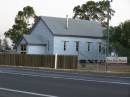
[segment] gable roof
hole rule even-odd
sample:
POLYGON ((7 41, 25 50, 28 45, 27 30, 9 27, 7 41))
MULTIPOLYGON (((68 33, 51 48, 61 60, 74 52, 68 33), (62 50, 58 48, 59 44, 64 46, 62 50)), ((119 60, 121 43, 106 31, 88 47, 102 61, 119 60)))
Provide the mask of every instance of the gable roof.
POLYGON ((42 16, 40 17, 42 20, 48 27, 54 35, 58 35, 69 36, 77 36, 92 37, 103 37, 103 32, 104 28, 97 22, 85 20, 70 19, 69 17, 68 22, 68 30, 66 27, 66 20, 67 22, 66 18, 63 18, 51 17, 42 16))
POLYGON ((79 37, 96 38, 103 38, 104 36, 103 37, 103 32, 104 28, 102 27, 100 23, 93 21, 84 20, 74 19, 70 19, 69 17, 68 22, 68 30, 66 27, 66 23, 67 19, 65 18, 52 17, 44 16, 40 16, 37 21, 33 26, 29 33, 28 34, 23 36, 19 42, 16 44, 14 48, 16 48, 19 44, 22 39, 24 38, 28 44, 35 45, 45 45, 47 44, 47 40, 44 39, 46 38, 41 36, 43 35, 35 35, 35 36, 30 33, 36 28, 38 23, 41 19, 43 23, 46 24, 46 25, 49 29, 53 35, 60 36, 65 36, 72 37, 70 36, 79 37))

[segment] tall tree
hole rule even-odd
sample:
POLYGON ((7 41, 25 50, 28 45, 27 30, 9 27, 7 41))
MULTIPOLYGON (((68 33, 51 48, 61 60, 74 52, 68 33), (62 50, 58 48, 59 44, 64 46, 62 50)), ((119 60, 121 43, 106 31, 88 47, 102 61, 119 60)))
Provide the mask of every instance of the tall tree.
POLYGON ((126 22, 122 23, 118 26, 112 28, 112 30, 110 40, 112 42, 117 42, 123 46, 123 47, 128 48, 130 49, 130 20, 127 20, 129 21, 124 21, 126 22))
POLYGON ((11 28, 7 31, 5 32, 5 36, 11 39, 15 45, 17 42, 18 42, 23 35, 23 34, 27 34, 29 30, 30 30, 37 18, 35 17, 37 17, 34 10, 33 11, 33 7, 27 6, 25 7, 24 7, 22 11, 19 11, 15 18, 15 24, 11 27, 13 28, 11 28))
POLYGON ((112 48, 113 49, 116 51, 119 56, 127 56, 129 59, 129 63, 130 61, 130 20, 127 21, 123 22, 125 23, 122 23, 119 25, 115 27, 112 27, 110 31, 110 40, 112 48))
POLYGON ((93 20, 101 22, 105 27, 107 25, 106 18, 108 17, 107 13, 108 15, 107 11, 108 13, 108 7, 109 9, 109 18, 110 20, 113 15, 114 15, 115 11, 111 8, 110 3, 106 0, 102 0, 104 1, 99 1, 97 2, 93 1, 89 1, 84 4, 80 5, 82 6, 79 5, 75 7, 74 8, 73 10, 74 14, 73 18, 78 18, 80 19, 93 20))

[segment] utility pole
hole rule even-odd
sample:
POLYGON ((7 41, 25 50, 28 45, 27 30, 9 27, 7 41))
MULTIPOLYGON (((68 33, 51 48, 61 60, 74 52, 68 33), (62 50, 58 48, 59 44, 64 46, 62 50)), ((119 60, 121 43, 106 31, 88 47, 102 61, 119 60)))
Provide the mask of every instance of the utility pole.
MULTIPOLYGON (((108 0, 107 1, 108 6, 107 11, 107 54, 106 54, 108 58, 109 54, 109 19, 110 15, 109 17, 110 9, 110 1, 108 0)), ((112 2, 112 1, 111 0, 111 2, 112 2)))
POLYGON ((107 14, 107 56, 109 56, 109 45, 110 47, 109 38, 110 38, 109 33, 109 27, 110 15, 110 2, 114 1, 113 0, 109 1, 110 0, 107 0, 108 5, 107 14))
MULTIPOLYGON (((107 46, 107 47, 106 51, 107 49, 106 53, 106 57, 109 57, 110 53, 109 55, 109 44, 110 46, 109 41, 109 26, 110 14, 110 2, 112 2, 112 0, 111 1, 107 0, 108 7, 107 10, 107 42, 106 40, 107 44, 106 42, 107 46)), ((106 64, 106 72, 107 70, 107 62, 106 64)))

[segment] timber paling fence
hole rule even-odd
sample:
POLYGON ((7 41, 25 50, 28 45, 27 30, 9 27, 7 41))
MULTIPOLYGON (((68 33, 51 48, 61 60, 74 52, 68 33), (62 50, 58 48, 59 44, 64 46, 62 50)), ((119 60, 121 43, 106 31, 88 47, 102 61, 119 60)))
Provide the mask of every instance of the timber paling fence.
POLYGON ((5 65, 20 66, 26 66, 39 67, 43 67, 54 68, 55 66, 55 64, 56 63, 57 67, 57 68, 66 69, 77 69, 77 56, 61 55, 57 55, 57 60, 57 62, 54 61, 56 61, 55 59, 56 57, 55 55, 34 55, 18 54, 0 54, 0 65, 5 65))

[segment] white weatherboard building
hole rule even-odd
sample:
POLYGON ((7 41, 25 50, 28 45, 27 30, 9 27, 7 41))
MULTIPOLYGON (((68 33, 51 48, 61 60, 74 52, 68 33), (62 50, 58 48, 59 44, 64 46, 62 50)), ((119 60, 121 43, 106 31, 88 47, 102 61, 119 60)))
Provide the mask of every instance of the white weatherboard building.
POLYGON ((76 55, 80 58, 79 59, 84 61, 87 60, 104 60, 105 58, 105 40, 103 36, 103 32, 104 28, 98 23, 93 21, 81 20, 64 18, 50 17, 41 16, 38 21, 34 26, 30 32, 26 35, 24 35, 20 42, 17 45, 17 53, 36 54, 41 54, 39 55, 46 54, 50 54, 69 55, 76 55))

